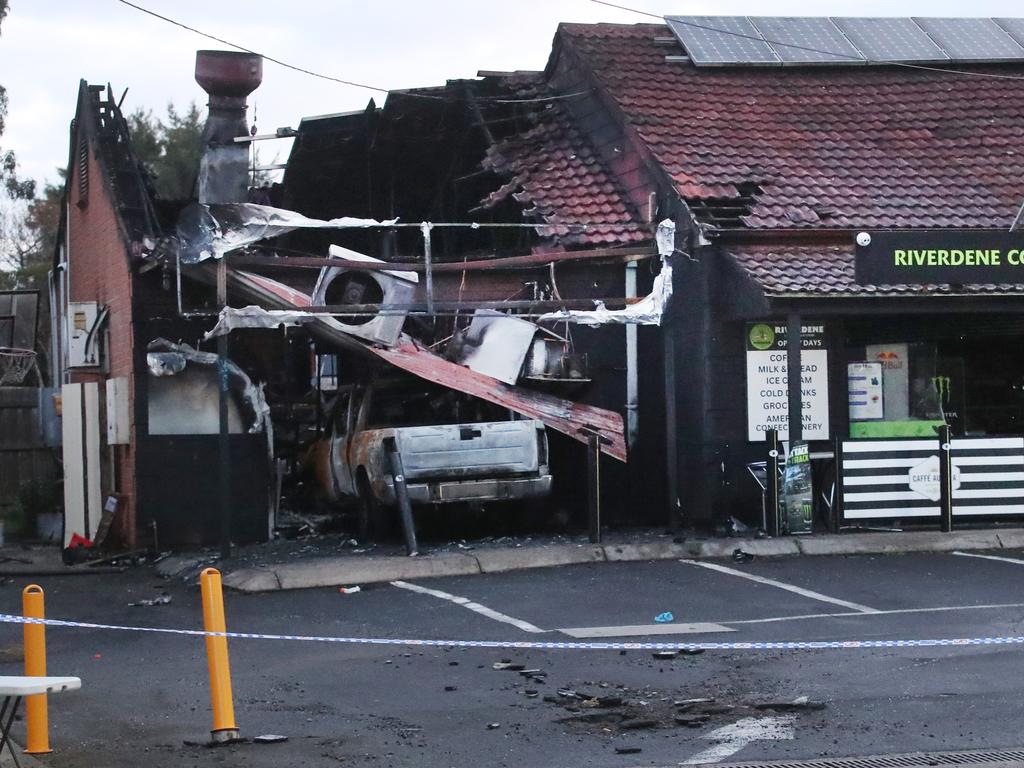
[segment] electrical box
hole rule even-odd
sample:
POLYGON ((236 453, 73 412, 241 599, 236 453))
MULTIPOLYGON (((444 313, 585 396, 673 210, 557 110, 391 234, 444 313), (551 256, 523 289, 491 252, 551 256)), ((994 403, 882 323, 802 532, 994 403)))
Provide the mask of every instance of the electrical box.
POLYGON ((130 438, 128 384, 128 377, 110 378, 106 382, 106 436, 108 445, 122 445, 129 444, 130 438))
POLYGON ((68 357, 69 367, 96 367, 101 364, 100 353, 100 337, 97 321, 99 314, 99 305, 95 302, 69 302, 67 319, 68 357))

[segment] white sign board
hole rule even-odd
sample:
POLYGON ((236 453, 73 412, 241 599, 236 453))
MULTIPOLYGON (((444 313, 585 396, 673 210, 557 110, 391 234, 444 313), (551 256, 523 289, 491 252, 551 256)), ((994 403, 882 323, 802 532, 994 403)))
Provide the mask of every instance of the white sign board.
MULTIPOLYGON (((940 501, 941 495, 940 460, 937 455, 933 455, 909 469, 908 476, 908 484, 910 489, 920 495, 933 501, 940 501)), ((952 463, 951 470, 951 483, 953 491, 959 489, 961 482, 959 467, 952 463)))
MULTIPOLYGON (((767 322, 750 325, 747 329, 747 394, 748 440, 762 442, 768 429, 778 430, 780 440, 789 441, 788 416, 788 380, 785 324, 767 322)), ((828 355, 824 339, 824 327, 819 324, 805 324, 802 331, 801 368, 802 418, 802 440, 829 440, 828 355)))
POLYGON ((849 421, 883 420, 885 413, 885 406, 883 398, 883 367, 881 363, 849 363, 848 371, 849 421))
POLYGON ((109 378, 106 382, 106 425, 107 441, 108 445, 126 445, 130 443, 129 399, 128 390, 128 377, 109 378))

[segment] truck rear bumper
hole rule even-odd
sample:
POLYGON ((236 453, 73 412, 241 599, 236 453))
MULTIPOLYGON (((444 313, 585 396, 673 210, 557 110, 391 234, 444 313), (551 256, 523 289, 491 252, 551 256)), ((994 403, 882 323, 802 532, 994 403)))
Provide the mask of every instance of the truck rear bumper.
MULTIPOLYGON (((408 484, 407 488, 411 502, 415 504, 431 504, 476 501, 497 501, 525 499, 545 496, 550 492, 552 481, 550 473, 536 477, 437 482, 408 484)), ((396 503, 393 485, 388 477, 387 497, 381 501, 391 506, 396 503)))

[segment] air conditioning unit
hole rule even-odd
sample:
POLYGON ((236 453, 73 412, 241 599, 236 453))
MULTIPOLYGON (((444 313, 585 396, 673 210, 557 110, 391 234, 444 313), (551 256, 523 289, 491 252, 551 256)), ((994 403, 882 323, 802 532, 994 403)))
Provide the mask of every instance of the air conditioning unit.
MULTIPOLYGON (((363 270, 338 267, 329 267, 322 270, 313 293, 312 302, 315 306, 363 305, 370 304, 407 305, 416 298, 418 275, 414 272, 391 270, 363 270)), ((339 329, 354 336, 387 346, 393 346, 398 342, 406 316, 404 311, 378 311, 369 313, 337 314, 333 316, 339 329)), ((387 263, 380 260, 332 244, 329 249, 329 257, 353 261, 387 263)))

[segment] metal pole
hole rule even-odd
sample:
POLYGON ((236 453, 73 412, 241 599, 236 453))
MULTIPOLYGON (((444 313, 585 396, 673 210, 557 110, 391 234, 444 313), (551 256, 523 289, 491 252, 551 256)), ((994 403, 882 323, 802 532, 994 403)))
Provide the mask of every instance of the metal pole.
MULTIPOLYGON (((638 436, 639 426, 638 375, 638 362, 637 358, 638 330, 636 324, 627 324, 625 327, 626 343, 626 427, 627 446, 631 452, 635 447, 638 436)), ((637 265, 634 261, 626 264, 625 277, 625 298, 635 298, 637 293, 637 265)))
POLYGON ((951 451, 951 437, 949 425, 944 425, 938 429, 939 449, 941 532, 951 532, 953 524, 952 513, 952 474, 951 451))
POLYGON ((778 480, 779 450, 778 431, 773 429, 766 430, 766 439, 767 447, 765 505, 766 513, 766 534, 773 537, 779 536, 779 484, 778 480))
POLYGON ((801 375, 801 319, 799 313, 791 313, 788 318, 787 337, 788 412, 788 439, 790 443, 802 440, 802 398, 801 375))
POLYGON ((240 736, 235 720, 227 638, 222 635, 226 632, 226 624, 220 571, 208 567, 201 573, 200 578, 204 623, 204 630, 208 633, 220 633, 220 636, 207 635, 205 640, 211 691, 211 702, 213 715, 212 742, 219 743, 238 740, 240 736))
POLYGON ((594 433, 588 433, 588 517, 589 539, 591 543, 601 543, 600 515, 600 458, 601 454, 600 445, 600 436, 594 433))
POLYGON ((668 528, 672 531, 677 531, 680 523, 679 515, 677 422, 674 336, 670 327, 663 327, 664 390, 666 435, 665 452, 668 502, 668 528))
MULTIPOLYGON (((25 753, 30 754, 46 754, 52 751, 49 745, 48 722, 48 702, 46 693, 26 697, 26 744, 25 753)), ((45 624, 24 624, 24 667, 26 676, 46 676, 46 655, 45 624)), ((23 615, 27 618, 45 619, 44 595, 43 589, 37 585, 29 585, 22 591, 23 615)))
POLYGON ((390 437, 384 439, 384 445, 390 465, 396 497, 400 511, 401 519, 406 545, 407 555, 411 557, 418 555, 418 544, 416 536, 411 504, 405 480, 403 463, 394 438, 390 437))
POLYGON ((835 436, 834 441, 834 486, 831 510, 830 528, 832 533, 839 533, 842 518, 843 496, 842 436, 835 436))
POLYGON ((433 276, 431 232, 433 225, 428 222, 421 223, 421 231, 424 243, 424 253, 426 294, 427 308, 428 314, 432 315, 434 311, 433 298, 433 276))
MULTIPOLYGON (((219 396, 219 436, 218 440, 219 456, 219 508, 220 530, 220 553, 223 560, 231 557, 230 462, 229 431, 229 405, 228 340, 227 334, 221 334, 217 340, 219 396)), ((227 259, 225 255, 217 264, 217 304, 222 308, 227 306, 227 259)))

